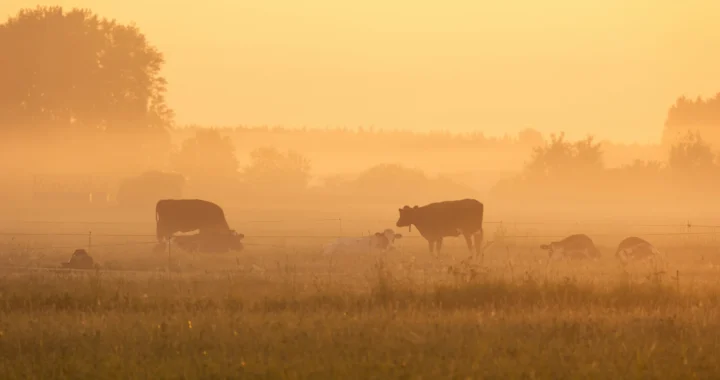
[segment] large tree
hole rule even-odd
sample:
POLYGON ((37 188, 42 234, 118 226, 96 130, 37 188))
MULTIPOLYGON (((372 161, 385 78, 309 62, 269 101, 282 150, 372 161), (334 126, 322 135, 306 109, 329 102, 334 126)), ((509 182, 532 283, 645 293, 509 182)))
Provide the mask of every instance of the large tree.
POLYGON ((112 20, 102 19, 88 10, 74 9, 66 13, 61 7, 39 7, 35 9, 25 9, 0 26, 0 57, 2 70, 0 74, 0 118, 4 128, 64 128, 71 127, 106 130, 125 128, 163 128, 171 121, 172 111, 166 106, 164 97, 166 81, 159 73, 164 61, 162 54, 148 43, 144 35, 134 26, 121 25, 112 20))
MULTIPOLYGON (((169 150, 169 138, 166 128, 172 123, 173 113, 165 103, 166 81, 159 73, 164 62, 163 56, 134 25, 122 25, 113 20, 102 18, 85 9, 64 10, 60 7, 38 7, 34 9, 24 9, 0 25, 0 126, 0 134, 36 138, 40 136, 86 139, 90 137, 114 142, 104 147, 119 147, 125 144, 125 152, 131 152, 137 161, 158 155, 158 143, 169 150)), ((115 151, 116 156, 123 152, 115 151)))

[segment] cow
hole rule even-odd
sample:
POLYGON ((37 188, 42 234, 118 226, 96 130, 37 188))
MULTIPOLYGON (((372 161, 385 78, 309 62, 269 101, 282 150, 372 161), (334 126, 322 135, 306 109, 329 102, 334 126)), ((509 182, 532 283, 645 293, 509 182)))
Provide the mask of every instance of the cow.
POLYGON ((402 234, 397 234, 391 229, 386 229, 382 232, 377 232, 371 235, 362 237, 347 237, 339 238, 324 246, 324 254, 328 255, 334 253, 341 251, 371 251, 376 249, 384 252, 390 250, 394 249, 394 242, 398 239, 402 238, 402 234))
POLYGON ((94 261, 85 249, 76 249, 73 253, 69 261, 61 263, 62 268, 79 269, 94 269, 94 261))
MULTIPOLYGON (((223 245, 227 248, 242 250, 241 239, 245 236, 230 229, 222 209, 216 204, 208 201, 197 199, 165 199, 157 201, 156 208, 156 235, 159 242, 169 240, 176 232, 189 232, 197 230, 200 232, 194 242, 200 242, 204 246, 223 245)), ((194 238, 180 239, 189 245, 194 238)))
POLYGON ((412 207, 406 205, 398 210, 400 215, 396 227, 408 227, 410 231, 413 223, 421 235, 428 241, 429 250, 432 254, 435 247, 440 254, 444 237, 456 237, 462 234, 465 237, 469 251, 473 249, 473 235, 475 239, 475 250, 480 253, 483 236, 482 226, 484 211, 484 204, 474 199, 455 200, 431 203, 421 207, 416 206, 412 207))
POLYGON ((663 259, 663 254, 659 251, 651 244, 642 238, 631 236, 621 241, 616 250, 615 256, 624 263, 626 263, 631 260, 642 260, 650 258, 655 259, 663 259))
POLYGON ((544 244, 540 246, 541 249, 548 250, 548 259, 552 258, 553 254, 556 252, 566 258, 576 259, 595 258, 600 257, 600 252, 594 244, 591 238, 584 234, 573 234, 559 241, 553 242, 549 244, 544 244))
POLYGON ((170 238, 174 233, 181 232, 190 232, 196 230, 203 232, 218 231, 229 231, 230 229, 225 217, 223 210, 216 204, 208 201, 197 199, 166 199, 157 201, 156 208, 156 232, 158 241, 170 238))

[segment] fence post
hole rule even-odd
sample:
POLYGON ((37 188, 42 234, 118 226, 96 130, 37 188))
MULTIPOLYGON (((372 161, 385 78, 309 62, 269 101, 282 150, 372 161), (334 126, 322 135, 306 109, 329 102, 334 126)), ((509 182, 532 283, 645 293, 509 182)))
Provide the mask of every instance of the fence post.
POLYGON ((92 248, 92 231, 89 231, 88 236, 88 250, 87 248, 88 253, 90 253, 92 248))
POLYGON ((343 232, 342 219, 343 218, 340 218, 338 219, 339 223, 339 236, 337 237, 342 237, 343 232))
POLYGON ((168 238, 167 241, 168 260, 168 275, 170 275, 171 271, 171 261, 172 243, 172 238, 168 238))

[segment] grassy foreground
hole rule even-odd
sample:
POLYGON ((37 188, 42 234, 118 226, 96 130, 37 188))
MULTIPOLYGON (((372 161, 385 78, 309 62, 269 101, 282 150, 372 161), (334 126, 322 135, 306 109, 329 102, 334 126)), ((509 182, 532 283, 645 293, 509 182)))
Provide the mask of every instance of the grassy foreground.
POLYGON ((527 274, 512 280, 486 273, 454 275, 455 280, 420 284, 403 280, 381 261, 372 268, 367 288, 351 290, 319 282, 302 284, 290 274, 278 279, 242 274, 124 274, 116 272, 7 274, 0 278, 0 379, 178 379, 182 378, 225 379, 235 378, 260 379, 441 379, 660 379, 717 378, 720 374, 720 289, 713 286, 679 290, 671 280, 601 284, 568 279, 538 280, 527 274))

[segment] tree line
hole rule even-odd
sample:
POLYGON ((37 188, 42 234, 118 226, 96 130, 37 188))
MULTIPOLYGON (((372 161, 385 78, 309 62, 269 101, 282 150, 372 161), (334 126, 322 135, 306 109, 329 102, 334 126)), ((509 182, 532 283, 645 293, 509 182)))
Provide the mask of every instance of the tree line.
MULTIPOLYGON (((519 176, 499 182, 492 191, 498 198, 529 199, 545 196, 567 197, 583 193, 582 189, 629 188, 624 194, 640 194, 649 187, 680 183, 685 190, 715 184, 720 161, 713 147, 720 145, 720 94, 712 98, 691 100, 681 96, 669 110, 662 141, 663 158, 638 160, 614 169, 606 166, 607 151, 618 146, 589 137, 570 143, 563 134, 551 135, 548 141, 537 131, 528 128, 515 136, 492 138, 478 132, 466 133, 389 131, 371 128, 285 129, 281 127, 177 128, 173 110, 166 104, 167 82, 162 75, 165 57, 134 24, 126 25, 100 16, 87 9, 66 10, 61 7, 38 7, 21 11, 0 25, 0 114, 0 143, 6 172, 36 170, 61 171, 70 167, 79 172, 105 172, 121 179, 118 198, 132 200, 151 196, 134 190, 144 186, 175 194, 189 189, 194 194, 241 192, 259 197, 275 195, 285 197, 311 193, 326 197, 363 195, 381 198, 419 188, 445 196, 469 193, 472 189, 448 178, 433 178, 414 168, 378 163, 354 177, 332 176, 313 186, 312 161, 297 149, 278 149, 275 143, 287 137, 299 141, 324 140, 326 149, 367 151, 372 149, 405 151, 458 150, 517 149, 518 154, 531 153, 528 161, 519 176), (237 146, 249 151, 247 162, 238 162, 237 146), (172 145, 173 135, 184 136, 179 145, 172 145)), ((630 153, 637 147, 629 146, 625 148, 630 153)))

